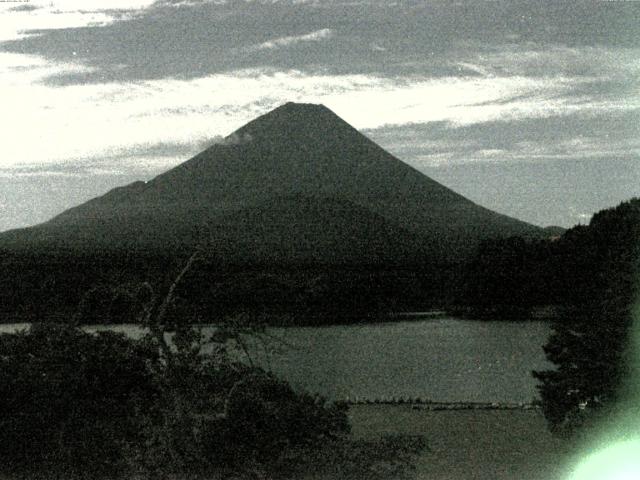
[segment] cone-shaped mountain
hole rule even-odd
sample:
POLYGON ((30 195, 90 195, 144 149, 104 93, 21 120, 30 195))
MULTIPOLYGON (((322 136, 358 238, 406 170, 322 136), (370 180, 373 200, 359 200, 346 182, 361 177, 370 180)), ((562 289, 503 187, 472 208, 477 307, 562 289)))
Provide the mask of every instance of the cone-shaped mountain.
POLYGON ((340 261, 377 260, 394 257, 408 261, 419 252, 449 259, 466 253, 483 238, 515 235, 542 236, 542 229, 483 208, 429 178, 391 155, 322 105, 288 103, 256 119, 189 160, 146 183, 139 182, 117 189, 65 212, 40 226, 0 234, 0 244, 50 243, 60 248, 179 248, 190 248, 205 235, 225 254, 241 262, 340 261))

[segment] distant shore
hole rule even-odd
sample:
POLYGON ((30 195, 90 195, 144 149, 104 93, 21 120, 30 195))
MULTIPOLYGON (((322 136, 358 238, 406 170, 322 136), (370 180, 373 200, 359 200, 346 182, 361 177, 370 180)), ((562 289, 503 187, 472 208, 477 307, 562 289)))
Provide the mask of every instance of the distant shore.
POLYGON ((448 410, 534 410, 542 408, 538 402, 474 402, 468 401, 446 402, 440 402, 422 398, 392 397, 385 397, 372 399, 368 399, 356 397, 348 397, 343 401, 350 405, 409 405, 412 409, 419 410, 435 411, 448 410))

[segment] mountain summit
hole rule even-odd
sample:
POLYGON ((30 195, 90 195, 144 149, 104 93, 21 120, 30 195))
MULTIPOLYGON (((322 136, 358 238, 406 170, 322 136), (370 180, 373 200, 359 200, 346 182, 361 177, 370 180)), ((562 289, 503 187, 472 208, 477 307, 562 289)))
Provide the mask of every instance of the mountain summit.
POLYGON ((145 183, 138 182, 117 189, 65 212, 42 225, 0 234, 0 245, 48 244, 58 249, 192 249, 205 236, 221 254, 237 263, 359 263, 412 262, 418 258, 435 257, 440 261, 466 255, 483 238, 516 235, 541 235, 541 229, 483 208, 431 179, 399 160, 363 135, 323 105, 287 103, 255 119, 191 159, 145 183))

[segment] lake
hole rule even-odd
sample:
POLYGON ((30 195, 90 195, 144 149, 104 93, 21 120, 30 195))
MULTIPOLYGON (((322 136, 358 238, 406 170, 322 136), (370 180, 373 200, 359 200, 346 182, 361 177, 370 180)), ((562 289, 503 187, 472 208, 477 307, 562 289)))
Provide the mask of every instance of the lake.
MULTIPOLYGON (((444 402, 464 401, 483 402, 528 402, 537 397, 536 382, 531 375, 531 371, 551 368, 541 349, 550 331, 549 323, 533 321, 519 322, 475 321, 450 318, 440 318, 427 320, 394 322, 345 326, 271 328, 269 334, 285 342, 286 346, 276 341, 279 351, 267 353, 263 347, 254 343, 250 351, 254 361, 292 383, 295 387, 336 399, 381 399, 395 397, 421 398, 444 402)), ((92 331, 108 328, 135 337, 142 333, 140 327, 128 325, 86 327, 92 331)), ((22 326, 2 325, 0 331, 14 331, 22 326)))

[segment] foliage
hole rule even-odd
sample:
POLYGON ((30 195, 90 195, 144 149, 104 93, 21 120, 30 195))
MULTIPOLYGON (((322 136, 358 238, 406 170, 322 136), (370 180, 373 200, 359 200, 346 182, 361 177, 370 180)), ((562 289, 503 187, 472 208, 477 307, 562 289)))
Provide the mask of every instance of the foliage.
POLYGON ((64 472, 70 476, 80 467, 87 475, 115 474, 125 468, 122 453, 125 444, 142 442, 139 432, 139 418, 132 413, 159 393, 147 365, 154 360, 154 353, 141 344, 109 332, 92 335, 68 326, 52 324, 36 324, 29 331, 0 335, 0 408, 3 413, 0 419, 0 463, 10 472, 41 471, 64 472))
POLYGON ((254 367, 233 363, 222 357, 201 354, 195 329, 183 329, 170 362, 162 358, 150 337, 135 341, 111 332, 87 333, 72 325, 37 324, 28 331, 0 336, 0 407, 4 413, 0 420, 0 457, 5 473, 24 475, 47 471, 66 477, 116 476, 132 470, 143 476, 155 474, 195 475, 216 472, 233 472, 240 475, 251 469, 268 472, 288 450, 316 448, 322 443, 349 432, 344 407, 304 394, 296 393, 285 383, 254 367))
POLYGON ((475 317, 496 319, 501 317, 509 319, 528 317, 535 306, 564 304, 566 290, 563 275, 563 260, 565 256, 562 250, 562 244, 554 240, 528 240, 518 237, 511 238, 486 240, 481 243, 472 262, 465 268, 463 285, 460 296, 456 300, 456 305, 469 307, 475 317))
MULTIPOLYGON (((307 321, 311 324, 333 323, 343 319, 349 322, 392 310, 416 311, 441 306, 446 301, 454 275, 447 265, 417 265, 413 268, 353 266, 293 265, 261 265, 239 266, 221 264, 220 256, 204 256, 189 272, 183 282, 175 307, 182 309, 181 315, 202 317, 203 321, 223 314, 234 315, 238 313, 269 314, 273 317, 295 315, 298 322, 307 321)), ((164 290, 167 272, 186 262, 187 255, 179 252, 143 252, 134 258, 130 252, 90 252, 42 250, 37 248, 20 250, 4 249, 0 245, 0 321, 7 323, 30 321, 66 322, 70 316, 76 316, 81 324, 117 324, 135 322, 148 298, 148 286, 157 293, 164 290)))
POLYGON ((625 379, 629 377, 629 344, 632 321, 632 308, 637 295, 637 277, 640 272, 640 200, 633 200, 595 215, 588 227, 580 227, 567 232, 562 239, 564 251, 573 262, 564 267, 573 288, 568 295, 571 307, 554 325, 554 330, 545 348, 548 359, 557 366, 554 370, 533 373, 542 382, 539 386, 544 412, 553 431, 571 433, 586 422, 590 422, 613 406, 619 399, 625 379))
MULTIPOLYGON (((36 323, 27 331, 0 335, 0 407, 4 415, 0 419, 0 474, 23 477, 72 478, 256 478, 291 479, 314 472, 344 472, 343 478, 409 478, 414 456, 424 447, 421 440, 359 442, 350 438, 345 405, 293 390, 288 384, 254 366, 235 361, 229 351, 233 344, 246 350, 243 336, 264 334, 263 327, 238 318, 220 322, 212 335, 207 336, 176 313, 180 283, 197 259, 197 253, 190 258, 174 280, 156 294, 149 288, 149 302, 142 307, 142 319, 149 332, 138 341, 112 332, 87 333, 78 326, 78 315, 68 324, 36 323)), ((85 304, 84 316, 92 310, 85 304)))
POLYGON ((485 241, 480 247, 474 260, 468 267, 460 304, 468 306, 475 317, 529 318, 535 306, 557 305, 553 332, 544 348, 548 359, 557 367, 553 370, 533 373, 542 382, 539 386, 544 412, 552 429, 559 432, 574 432, 582 424, 602 414, 617 401, 623 381, 628 375, 626 354, 631 324, 631 310, 636 292, 636 284, 640 268, 638 260, 640 249, 640 200, 636 199, 596 214, 588 226, 577 226, 567 231, 559 238, 530 242, 519 238, 485 241))
POLYGON ((132 320, 135 315, 128 307, 139 307, 145 300, 144 284, 160 285, 173 264, 183 263, 183 257, 177 255, 171 258, 152 252, 91 252, 31 247, 19 249, 0 248, 0 320, 4 323, 31 322, 50 322, 66 323, 72 316, 85 323, 124 323, 132 320))

